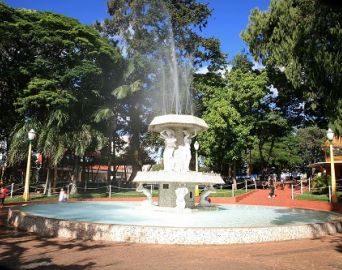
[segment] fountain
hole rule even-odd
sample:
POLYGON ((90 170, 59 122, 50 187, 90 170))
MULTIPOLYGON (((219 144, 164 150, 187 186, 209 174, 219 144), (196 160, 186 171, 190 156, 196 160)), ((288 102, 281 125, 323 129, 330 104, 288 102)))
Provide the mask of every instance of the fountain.
MULTIPOLYGON (((170 114, 155 117, 149 126, 149 131, 159 132, 165 143, 165 147, 163 155, 164 170, 160 171, 144 171, 138 172, 133 182, 139 183, 137 191, 140 191, 140 184, 159 184, 159 198, 158 205, 162 207, 175 207, 178 209, 191 208, 195 208, 195 191, 196 185, 204 185, 209 187, 205 194, 207 196, 214 191, 213 184, 224 184, 222 177, 218 174, 189 171, 189 166, 191 157, 191 153, 190 149, 191 139, 200 132, 208 128, 207 124, 201 119, 191 115, 182 115, 170 114)), ((200 206, 209 206, 205 200, 200 200, 200 206)))
POLYGON ((164 170, 160 171, 142 172, 138 172, 133 182, 140 184, 157 184, 159 189, 159 198, 158 203, 160 207, 175 207, 178 209, 191 208, 195 208, 195 186, 200 185, 210 186, 209 190, 214 191, 213 184, 225 184, 220 175, 216 174, 195 172, 189 170, 189 166, 191 158, 191 151, 190 147, 192 138, 201 132, 207 130, 208 126, 205 121, 193 115, 192 102, 190 89, 192 68, 191 57, 177 57, 178 52, 176 48, 170 18, 166 10, 161 6, 160 11, 164 16, 167 36, 159 41, 160 45, 157 53, 158 57, 156 74, 154 83, 160 94, 156 102, 160 107, 156 109, 162 114, 153 119, 148 128, 149 132, 157 132, 164 141, 165 146, 163 156, 164 170))
MULTIPOLYGON (((169 27, 169 36, 161 42, 161 53, 159 74, 162 98, 159 102, 162 109, 160 116, 155 117, 149 126, 149 131, 158 132, 163 139, 165 144, 163 156, 164 171, 138 172, 134 180, 138 185, 137 191, 142 192, 147 197, 143 204, 135 202, 80 202, 57 204, 47 204, 25 205, 9 209, 8 221, 16 227, 45 236, 54 236, 83 239, 145 243, 174 244, 216 244, 249 243, 286 240, 317 237, 342 231, 342 216, 332 213, 280 207, 270 207, 231 205, 220 205, 213 211, 202 211, 210 205, 205 199, 210 193, 215 192, 213 185, 223 183, 221 175, 206 173, 194 172, 189 170, 191 155, 190 147, 192 138, 209 127, 202 119, 193 116, 190 103, 189 76, 182 76, 188 74, 189 68, 185 68, 186 72, 178 72, 178 65, 171 27, 169 27), (159 184, 159 198, 158 207, 153 204, 150 191, 144 188, 143 184, 159 184), (195 208, 195 187, 199 184, 207 186, 200 198, 200 207, 195 208)), ((182 61, 182 71, 186 65, 186 61, 182 61)))

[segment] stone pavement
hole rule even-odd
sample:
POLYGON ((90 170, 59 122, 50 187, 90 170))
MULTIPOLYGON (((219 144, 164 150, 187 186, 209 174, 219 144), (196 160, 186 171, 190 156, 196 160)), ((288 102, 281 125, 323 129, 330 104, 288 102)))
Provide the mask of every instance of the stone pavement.
MULTIPOLYGON (((277 269, 293 269, 300 270, 309 269, 342 270, 342 234, 332 235, 324 238, 277 242, 237 245, 185 246, 181 245, 163 245, 120 243, 115 243, 99 241, 85 241, 40 237, 33 234, 18 231, 6 225, 7 207, 0 211, 0 269, 70 269, 74 270, 81 269, 137 269, 142 270, 147 269, 151 270, 158 269, 164 270, 203 269, 209 270, 238 269, 262 270, 277 269)), ((240 203, 247 203, 289 206, 293 201, 288 199, 288 191, 278 190, 278 197, 268 200, 266 189, 246 197, 240 203)), ((322 207, 329 204, 319 202, 317 208, 322 207)), ((212 198, 218 201, 225 200, 218 198, 212 198)))

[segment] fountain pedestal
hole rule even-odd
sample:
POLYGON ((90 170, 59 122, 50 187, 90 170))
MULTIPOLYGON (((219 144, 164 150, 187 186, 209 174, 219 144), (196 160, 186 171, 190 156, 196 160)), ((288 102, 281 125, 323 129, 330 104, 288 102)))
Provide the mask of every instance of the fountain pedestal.
POLYGON ((180 187, 184 187, 188 188, 189 192, 184 196, 185 202, 185 208, 193 208, 195 205, 195 193, 196 185, 212 186, 215 184, 223 184, 224 182, 222 178, 219 174, 197 172, 191 171, 185 172, 151 171, 149 172, 138 172, 133 182, 141 184, 153 184, 158 185, 159 191, 159 206, 168 207, 176 207, 176 190, 180 187))

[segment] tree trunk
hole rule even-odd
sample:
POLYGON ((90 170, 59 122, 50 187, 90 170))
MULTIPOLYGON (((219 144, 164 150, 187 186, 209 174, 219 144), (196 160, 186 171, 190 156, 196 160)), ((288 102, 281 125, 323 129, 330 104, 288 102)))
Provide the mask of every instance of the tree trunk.
POLYGON ((237 189, 237 186, 236 177, 234 177, 234 169, 231 162, 229 162, 228 167, 228 179, 231 180, 232 180, 232 184, 235 190, 237 189))
POLYGON ((53 183, 53 188, 55 189, 57 184, 58 176, 58 167, 56 164, 53 168, 54 172, 53 183))
POLYGON ((132 108, 130 113, 130 117, 131 123, 130 123, 132 135, 131 140, 131 155, 132 169, 132 173, 129 179, 130 184, 134 178, 139 170, 141 170, 142 166, 142 162, 140 152, 140 142, 141 122, 140 115, 139 104, 136 103, 132 108))
POLYGON ((75 166, 71 181, 72 181, 70 193, 71 195, 79 193, 78 192, 77 187, 77 183, 80 178, 80 158, 77 156, 75 156, 75 166))
POLYGON ((48 166, 47 171, 46 181, 44 189, 44 195, 52 196, 51 195, 51 184, 50 173, 50 169, 48 166))

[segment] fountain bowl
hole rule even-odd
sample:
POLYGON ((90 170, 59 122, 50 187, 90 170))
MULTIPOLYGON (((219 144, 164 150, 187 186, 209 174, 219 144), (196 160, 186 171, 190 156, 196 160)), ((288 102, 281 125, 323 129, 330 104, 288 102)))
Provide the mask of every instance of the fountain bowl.
POLYGON ((49 204, 32 205, 11 208, 8 217, 9 223, 21 229, 38 234, 42 236, 61 237, 75 239, 141 243, 195 245, 220 245, 241 243, 252 243, 290 240, 308 238, 315 238, 342 232, 342 220, 341 215, 329 212, 314 211, 281 207, 273 207, 282 217, 272 217, 273 222, 269 224, 252 225, 241 223, 241 218, 249 222, 268 216, 263 211, 268 207, 230 205, 218 205, 219 208, 223 206, 228 209, 221 211, 209 211, 210 218, 203 220, 199 217, 208 211, 184 209, 188 211, 169 211, 159 207, 136 207, 137 202, 133 203, 134 207, 125 212, 123 210, 128 204, 129 208, 132 202, 77 202, 75 203, 49 204), (250 218, 247 210, 251 207, 258 208, 260 212, 250 218), (238 223, 231 225, 224 225, 217 223, 220 218, 229 222, 231 220, 238 223), (109 221, 98 216, 102 212, 108 217, 116 219, 109 221), (334 217, 315 220, 316 215, 320 216, 330 215, 334 217), (45 209, 45 213, 32 211, 36 207, 45 209), (304 219, 306 211, 309 213, 309 220, 304 219), (146 216, 153 219, 149 222, 144 221, 146 216), (239 217, 235 217, 234 213, 244 213, 239 217), (244 207, 234 212, 233 207, 244 207), (285 220, 285 224, 280 224, 281 219, 285 220), (78 208, 74 209, 78 203, 78 208), (57 213, 61 215, 53 215, 57 213))
POLYGON ((152 132, 158 132, 158 133, 164 130, 169 128, 176 129, 184 129, 189 130, 196 134, 200 132, 208 129, 208 125, 205 122, 205 121, 199 118, 192 115, 169 114, 166 115, 156 116, 149 125, 148 130, 152 132))

